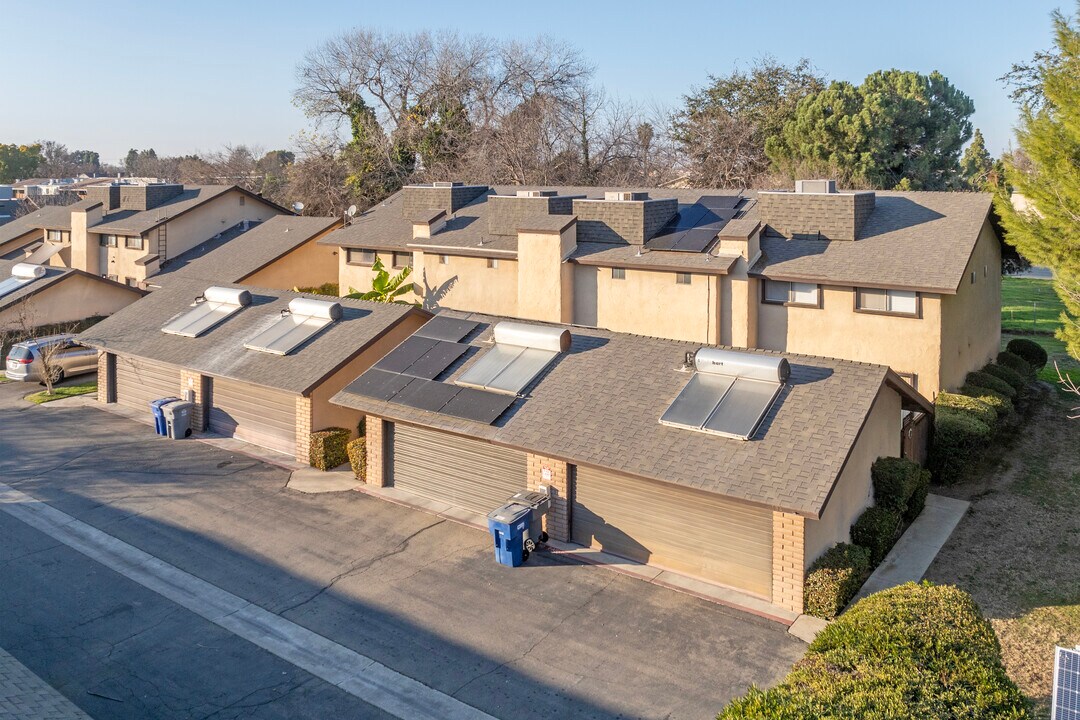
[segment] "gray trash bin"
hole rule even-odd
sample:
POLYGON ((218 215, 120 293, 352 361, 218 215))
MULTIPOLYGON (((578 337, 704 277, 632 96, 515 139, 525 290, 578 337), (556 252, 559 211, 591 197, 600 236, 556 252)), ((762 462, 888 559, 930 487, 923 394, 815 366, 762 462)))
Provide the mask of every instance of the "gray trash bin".
POLYGON ((550 507, 550 496, 544 493, 532 491, 523 491, 517 493, 508 500, 510 502, 530 507, 532 511, 530 528, 526 538, 532 540, 533 548, 537 542, 547 542, 547 535, 542 529, 542 522, 550 507))
POLYGON ((191 422, 194 404, 189 402, 173 402, 160 407, 164 417, 167 437, 171 439, 180 439, 189 437, 192 433, 191 422))

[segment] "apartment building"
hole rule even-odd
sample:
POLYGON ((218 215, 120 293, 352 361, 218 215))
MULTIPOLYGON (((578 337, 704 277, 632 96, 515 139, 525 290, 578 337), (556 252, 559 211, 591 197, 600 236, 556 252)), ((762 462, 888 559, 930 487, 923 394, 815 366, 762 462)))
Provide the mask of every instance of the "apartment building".
POLYGON ((341 293, 370 289, 375 256, 396 270, 412 267, 415 299, 431 311, 443 308, 592 327, 659 338, 831 357, 890 366, 927 398, 962 383, 964 375, 996 354, 1000 335, 1000 245, 989 219, 991 197, 983 193, 842 192, 830 181, 808 181, 787 192, 667 189, 650 191, 583 187, 527 188, 442 183, 409 186, 319 242, 337 247, 341 293))

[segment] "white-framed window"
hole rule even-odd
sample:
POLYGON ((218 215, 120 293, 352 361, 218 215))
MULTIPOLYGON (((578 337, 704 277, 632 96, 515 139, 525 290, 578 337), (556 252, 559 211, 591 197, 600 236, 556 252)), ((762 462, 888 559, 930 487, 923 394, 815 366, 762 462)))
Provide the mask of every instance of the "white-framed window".
POLYGON ((412 267, 413 261, 413 256, 411 252, 392 252, 392 262, 394 268, 401 268, 412 267))
POLYGON ((686 285, 690 285, 692 281, 692 277, 690 273, 676 273, 676 284, 686 285))
POLYGON ((373 265, 376 255, 375 250, 351 248, 346 248, 346 262, 350 265, 373 265))
POLYGON ((765 279, 763 283, 762 298, 763 303, 813 307, 820 307, 821 303, 820 286, 816 284, 780 281, 765 279))
POLYGON ((626 272, 625 268, 611 268, 611 278, 617 280, 624 280, 626 276, 626 272))
POLYGON ((487 258, 487 268, 492 269, 497 269, 499 266, 499 262, 497 258, 487 258))
POLYGON ((449 256, 444 254, 440 254, 439 257, 439 264, 443 265, 447 265, 449 261, 449 256))
POLYGON ((63 238, 63 233, 59 230, 47 230, 47 240, 54 242, 62 242, 63 238))
POLYGON ((100 247, 112 247, 114 248, 118 246, 118 239, 116 235, 100 235, 99 237, 100 247))
POLYGON ((916 291, 884 289, 856 288, 856 311, 912 316, 917 316, 919 312, 919 295, 916 291))
POLYGON ((142 236, 130 236, 125 238, 125 248, 130 249, 140 250, 144 249, 144 242, 142 236))

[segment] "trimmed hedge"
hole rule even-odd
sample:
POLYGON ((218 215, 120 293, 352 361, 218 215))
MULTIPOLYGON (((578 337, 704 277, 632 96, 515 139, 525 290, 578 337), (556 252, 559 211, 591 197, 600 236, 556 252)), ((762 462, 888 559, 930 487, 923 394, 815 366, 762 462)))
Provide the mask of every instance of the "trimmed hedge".
POLYGON ((309 461, 311 466, 324 471, 332 469, 348 462, 349 458, 346 447, 351 436, 351 431, 344 428, 333 427, 311 433, 309 445, 309 461))
POLYGON ((918 477, 915 489, 909 501, 907 509, 904 513, 904 520, 909 523, 915 520, 925 507, 926 500, 929 493, 929 488, 931 480, 931 474, 929 470, 920 468, 918 477))
POLYGON ((1034 382, 1037 376, 1036 369, 1021 357, 1008 351, 1002 351, 997 356, 997 364, 1013 369, 1024 377, 1030 382, 1034 382))
POLYGON ((717 720, 795 720, 803 718, 864 718, 870 720, 897 720, 909 718, 967 718, 985 720, 1030 720, 1029 705, 1005 671, 997 638, 970 595, 952 586, 909 583, 868 596, 821 632, 781 684, 769 690, 754 688, 722 709, 717 720))
POLYGON ((935 413, 935 433, 928 464, 937 482, 944 485, 952 484, 962 477, 965 468, 971 464, 980 450, 985 447, 991 436, 991 428, 969 413, 943 407, 935 413))
POLYGON ((366 481, 366 438, 360 437, 347 443, 346 447, 346 451, 350 465, 357 479, 362 481, 366 481))
POLYGON ((831 619, 841 612, 868 576, 871 570, 870 551, 864 547, 843 543, 835 545, 814 561, 807 572, 804 584, 804 612, 821 618, 831 619))
POLYGON ((957 411, 969 413, 992 428, 998 417, 996 409, 982 399, 965 395, 943 392, 938 394, 935 400, 936 411, 946 408, 957 411))
POLYGON ((880 457, 872 464, 871 473, 874 490, 875 504, 902 513, 906 512, 910 500, 917 486, 921 469, 919 465, 905 458, 893 457, 880 457))
POLYGON ((980 371, 975 371, 967 374, 965 381, 966 384, 973 385, 993 390, 1001 394, 1010 399, 1014 398, 1017 393, 1015 389, 1005 381, 990 374, 980 371))
POLYGON ((1026 376, 1007 366, 992 363, 985 366, 981 371, 992 375, 1006 382, 1020 394, 1028 386, 1029 382, 1026 376))
POLYGON ((1023 359, 1032 368, 1037 372, 1043 369, 1046 365, 1048 361, 1048 353, 1042 346, 1031 340, 1024 338, 1015 338, 1010 340, 1006 347, 1006 351, 1016 355, 1023 359))
POLYGON ((894 509, 878 506, 872 506, 865 510, 851 527, 850 531, 852 542, 869 550, 872 565, 877 566, 883 559, 897 539, 902 525, 902 514, 894 509))
POLYGON ((959 392, 963 395, 976 398, 987 404, 994 409, 999 418, 1011 414, 1014 409, 1012 402, 1009 398, 992 390, 974 385, 964 385, 959 392))

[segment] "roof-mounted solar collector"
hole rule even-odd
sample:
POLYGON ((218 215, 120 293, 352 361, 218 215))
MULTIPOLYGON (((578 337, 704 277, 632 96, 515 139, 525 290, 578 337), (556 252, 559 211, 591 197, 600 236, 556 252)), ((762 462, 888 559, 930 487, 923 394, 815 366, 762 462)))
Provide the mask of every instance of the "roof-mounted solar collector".
POLYGON ((12 266, 10 277, 0 281, 0 297, 7 295, 36 280, 44 277, 46 273, 46 269, 42 266, 29 263, 18 263, 12 266))
POLYGON ((494 327, 493 334, 495 346, 482 355, 456 382, 461 385, 516 395, 526 388, 559 354, 568 351, 572 339, 567 329, 510 322, 501 322, 494 327))
POLYGON ((251 303, 251 294, 248 290, 220 287, 209 287, 195 302, 194 309, 172 320, 162 327, 162 332, 187 337, 197 337, 209 331, 243 308, 251 303))
POLYGON ((287 355, 294 349, 312 338, 324 329, 342 317, 343 313, 340 303, 303 298, 295 298, 289 302, 287 309, 282 311, 282 317, 270 327, 245 343, 245 348, 279 355, 287 355))

